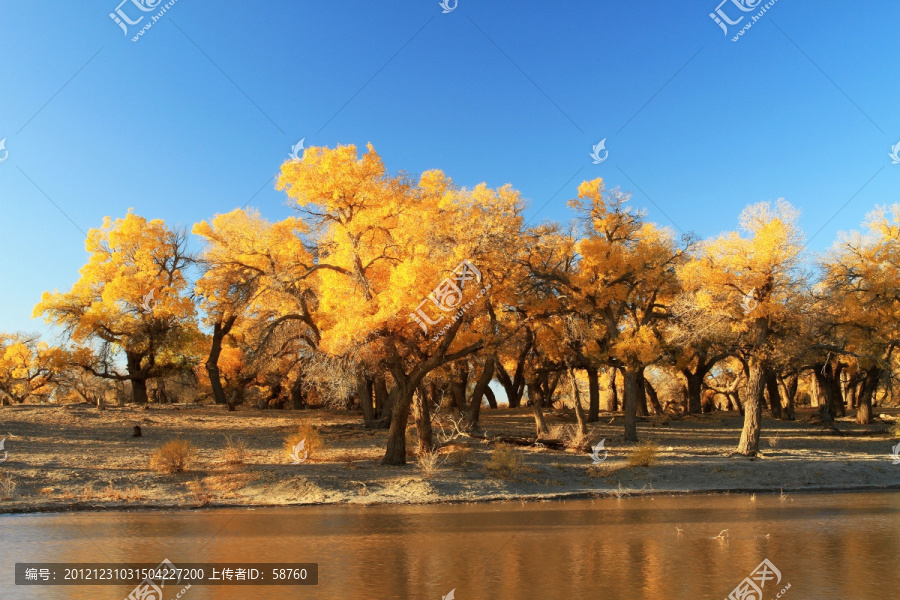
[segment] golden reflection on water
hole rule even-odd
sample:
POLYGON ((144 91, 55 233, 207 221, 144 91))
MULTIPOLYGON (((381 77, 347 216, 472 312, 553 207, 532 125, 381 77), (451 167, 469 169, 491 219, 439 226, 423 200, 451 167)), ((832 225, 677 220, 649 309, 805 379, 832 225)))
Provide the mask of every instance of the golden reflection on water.
POLYGON ((454 588, 456 600, 495 599, 609 600, 725 598, 766 557, 783 573, 780 585, 767 584, 762 598, 769 600, 788 582, 792 585, 782 599, 828 599, 879 600, 900 597, 900 575, 895 563, 900 546, 900 493, 823 495, 760 496, 752 503, 747 496, 609 499, 560 502, 398 507, 305 507, 278 509, 119 513, 86 513, 0 517, 0 599, 122 600, 131 589, 127 586, 57 587, 17 587, 11 584, 14 562, 174 562, 318 562, 320 585, 299 587, 193 586, 181 600, 243 600, 296 598, 356 600, 387 599, 440 600, 454 588))

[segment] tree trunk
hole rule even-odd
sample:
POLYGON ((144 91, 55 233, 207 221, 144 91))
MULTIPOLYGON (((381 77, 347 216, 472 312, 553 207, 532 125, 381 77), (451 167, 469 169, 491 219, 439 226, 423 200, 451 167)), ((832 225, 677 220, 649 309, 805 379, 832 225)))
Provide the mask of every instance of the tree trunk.
POLYGON ((867 425, 872 423, 872 400, 881 378, 881 370, 877 368, 873 368, 867 371, 860 390, 858 394, 858 405, 856 417, 856 423, 867 425))
POLYGON ((450 379, 450 387, 451 397, 455 407, 461 416, 465 415, 466 409, 466 394, 468 383, 468 371, 467 369, 457 378, 450 379))
POLYGON ((292 408, 294 410, 300 410, 304 408, 306 403, 303 393, 303 380, 299 373, 290 390, 292 408))
POLYGON ((599 396, 599 381, 598 368, 590 366, 585 368, 587 374, 589 391, 589 408, 587 422, 597 422, 599 418, 600 397, 599 396))
POLYGON ((693 373, 688 369, 683 369, 681 373, 685 376, 687 383, 687 391, 688 399, 687 406, 689 414, 697 414, 702 412, 702 385, 704 377, 702 374, 693 373))
POLYGON ((798 386, 799 376, 797 373, 792 373, 786 377, 780 378, 780 382, 782 390, 782 394, 785 400, 784 413, 784 418, 788 420, 795 420, 795 398, 798 386))
POLYGON ((574 406, 577 422, 578 430, 581 436, 583 437, 587 435, 587 428, 585 416, 581 403, 580 393, 576 377, 574 368, 570 368, 568 371, 571 384, 572 399, 574 406))
POLYGON ((419 454, 431 452, 434 447, 429 401, 425 391, 424 386, 419 386, 415 394, 413 408, 418 440, 418 447, 417 449, 419 454))
POLYGON ((766 374, 766 391, 768 394, 770 411, 773 418, 782 419, 782 404, 778 387, 777 377, 774 371, 769 369, 766 374))
POLYGON ((225 337, 230 331, 237 317, 233 316, 222 322, 216 322, 214 325, 210 351, 205 366, 211 385, 215 404, 221 405, 226 404, 227 400, 223 386, 221 382, 221 375, 218 366, 218 362, 221 352, 223 342, 225 337))
POLYGON ((617 379, 617 368, 611 368, 610 383, 610 394, 608 402, 608 410, 611 412, 616 412, 619 410, 618 391, 616 379, 617 379))
POLYGON ((540 386, 535 383, 528 383, 528 394, 535 422, 536 432, 536 436, 540 437, 544 434, 548 434, 549 430, 546 424, 542 408, 543 401, 542 396, 542 392, 540 386))
POLYGON ((481 374, 479 377, 473 390, 472 397, 468 409, 467 429, 472 430, 477 430, 481 406, 486 391, 493 376, 494 372, 495 357, 489 356, 486 360, 481 374))
POLYGON ((644 388, 645 394, 648 399, 651 406, 656 414, 662 414, 663 410, 660 404, 657 392, 650 382, 645 377, 644 382, 644 388))
POLYGON ((489 384, 485 390, 485 395, 489 405, 490 409, 497 409, 498 407, 496 397, 489 384))
POLYGON ((389 428, 395 394, 388 392, 386 380, 383 375, 375 378, 374 383, 375 404, 376 406, 375 414, 376 418, 375 426, 380 429, 383 428, 389 428))
POLYGON ((389 431, 385 454, 382 460, 382 465, 400 466, 406 464, 406 428, 412 404, 415 388, 398 383, 394 390, 395 396, 391 418, 391 423, 389 431))
POLYGON ((749 360, 749 368, 750 372, 745 402, 743 404, 744 422, 737 453, 747 456, 756 456, 759 451, 759 441, 761 429, 762 407, 765 384, 765 366, 759 358, 751 356, 749 360))
POLYGON ((137 404, 143 405, 148 403, 149 399, 147 391, 147 383, 145 379, 139 378, 130 379, 131 383, 133 400, 137 404))
POLYGON ((624 397, 623 406, 625 421, 625 441, 637 442, 638 440, 636 427, 638 410, 643 390, 643 384, 642 369, 631 366, 626 366, 624 374, 624 397))
POLYGON ((364 427, 367 429, 372 428, 375 420, 373 405, 373 384, 372 379, 363 375, 358 375, 357 390, 359 402, 364 416, 364 427))

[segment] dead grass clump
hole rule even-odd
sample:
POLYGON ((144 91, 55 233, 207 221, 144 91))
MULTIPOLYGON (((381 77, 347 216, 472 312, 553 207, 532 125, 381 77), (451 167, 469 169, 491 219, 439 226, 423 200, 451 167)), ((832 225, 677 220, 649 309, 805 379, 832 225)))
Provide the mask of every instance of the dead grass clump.
POLYGON ((432 452, 422 452, 418 453, 418 465, 421 471, 423 478, 428 479, 434 476, 437 470, 442 463, 441 456, 438 452, 430 451, 432 452))
POLYGON ((196 458, 197 449, 188 441, 181 439, 177 439, 165 443, 156 450, 151 459, 151 467, 160 473, 175 473, 185 471, 190 463, 196 458))
POLYGON ((619 475, 621 471, 627 470, 630 467, 620 462, 618 463, 601 462, 603 463, 593 464, 587 467, 586 472, 588 476, 598 478, 610 478, 619 475))
POLYGON ((510 445, 506 444, 498 444, 492 452, 490 457, 485 464, 485 468, 493 475, 506 478, 513 478, 519 476, 526 471, 522 452, 510 445))
POLYGON ((224 453, 225 464, 235 466, 240 465, 244 465, 249 451, 248 443, 246 439, 241 437, 226 436, 226 445, 224 453))
POLYGON ((628 465, 633 467, 638 466, 650 467, 658 459, 659 447, 657 443, 652 441, 640 442, 636 448, 630 452, 627 458, 628 465))
POLYGON ((198 507, 205 507, 209 505, 214 498, 214 496, 205 484, 198 479, 193 481, 189 482, 188 487, 198 507))
POLYGON ((13 479, 11 475, 8 474, 0 478, 0 500, 11 500, 15 497, 15 493, 17 488, 17 484, 13 479))
POLYGON ((205 491, 217 497, 228 497, 233 496, 236 491, 244 487, 250 482, 254 480, 256 476, 249 473, 223 473, 206 476, 202 481, 205 491))
POLYGON ((447 455, 447 460, 450 465, 454 467, 464 467, 473 459, 474 451, 471 447, 459 445, 461 446, 455 446, 447 455))
POLYGON ((284 449, 289 458, 293 461, 298 460, 302 462, 313 457, 319 451, 325 448, 325 443, 323 438, 316 427, 307 422, 301 422, 296 433, 285 438, 284 445, 284 449))
POLYGON ((900 420, 894 422, 892 427, 891 429, 891 433, 892 437, 896 438, 900 438, 900 420))
POLYGON ((550 432, 547 439, 557 439, 562 441, 568 449, 579 449, 584 448, 587 444, 587 438, 582 433, 578 427, 574 425, 555 425, 550 428, 550 432))
POLYGON ((124 490, 119 490, 114 488, 112 482, 110 482, 107 488, 103 493, 103 498, 108 500, 119 501, 136 501, 143 500, 144 496, 142 491, 137 486, 133 486, 124 490))

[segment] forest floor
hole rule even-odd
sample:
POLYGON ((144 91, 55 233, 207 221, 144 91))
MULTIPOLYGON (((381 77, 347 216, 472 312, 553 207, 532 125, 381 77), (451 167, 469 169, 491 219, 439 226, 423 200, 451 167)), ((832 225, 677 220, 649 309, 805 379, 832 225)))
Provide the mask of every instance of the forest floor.
MULTIPOLYGON (((764 419, 761 442, 762 457, 754 459, 731 455, 738 442, 742 419, 737 413, 722 412, 678 418, 659 416, 639 420, 638 437, 656 443, 659 457, 652 466, 629 466, 627 459, 637 445, 622 442, 622 415, 602 413, 600 422, 588 425, 591 445, 606 439, 607 459, 594 466, 590 453, 542 448, 505 448, 507 460, 521 459, 498 470, 489 467, 499 445, 480 439, 459 436, 439 453, 431 470, 412 454, 403 468, 380 465, 388 431, 364 429, 357 414, 323 409, 289 411, 242 408, 230 413, 223 407, 190 405, 109 407, 105 412, 81 403, 77 405, 26 405, 0 408, 0 439, 5 439, 6 460, 0 463, 0 513, 41 511, 220 506, 280 506, 298 504, 350 503, 357 504, 462 502, 497 500, 519 500, 661 493, 785 492, 900 488, 900 464, 893 464, 891 424, 900 417, 900 409, 875 408, 876 424, 859 426, 849 418, 837 420, 839 435, 810 420, 813 409, 799 409, 795 422, 764 419), (178 438, 189 440, 197 449, 195 458, 183 473, 159 474, 149 466, 151 455, 162 443, 178 438), (326 445, 299 464, 294 464, 283 448, 285 438, 295 433, 303 422, 316 426, 326 445), (249 448, 243 465, 226 465, 226 435, 243 438, 249 448), (142 437, 131 437, 135 424, 142 428, 142 437)), ((534 422, 529 409, 483 409, 481 424, 489 436, 533 436, 534 422)), ((572 411, 546 411, 548 424, 555 433, 574 426, 572 411)))

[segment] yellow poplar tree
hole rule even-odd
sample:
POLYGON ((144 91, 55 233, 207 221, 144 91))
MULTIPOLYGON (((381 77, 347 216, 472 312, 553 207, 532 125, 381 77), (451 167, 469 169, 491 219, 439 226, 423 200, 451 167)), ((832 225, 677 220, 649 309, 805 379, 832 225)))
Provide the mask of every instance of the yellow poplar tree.
POLYGON ((185 247, 185 233, 169 229, 162 220, 148 220, 129 211, 125 218, 112 220, 107 216, 101 228, 89 230, 86 244, 89 260, 80 272, 81 277, 68 292, 45 292, 33 315, 42 316, 50 323, 61 327, 75 344, 96 343, 96 363, 80 365, 99 377, 130 382, 136 403, 147 403, 147 380, 183 369, 191 369, 196 357, 193 352, 197 334, 194 303, 184 295, 188 285, 183 272, 189 260, 185 247), (120 372, 120 358, 124 358, 125 373, 120 372))

